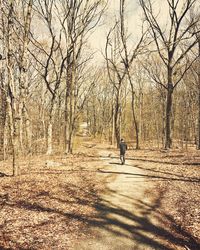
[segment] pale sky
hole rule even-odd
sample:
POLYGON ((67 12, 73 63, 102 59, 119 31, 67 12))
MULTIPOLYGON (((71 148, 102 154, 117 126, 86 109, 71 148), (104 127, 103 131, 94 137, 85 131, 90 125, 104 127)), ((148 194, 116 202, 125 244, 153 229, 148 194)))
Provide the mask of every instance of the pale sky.
MULTIPOLYGON (((102 54, 101 56, 101 51, 104 52, 106 40, 106 36, 111 27, 113 27, 115 21, 115 17, 119 18, 119 6, 120 0, 108 0, 108 7, 103 17, 100 26, 96 27, 89 39, 89 45, 92 51, 97 51, 95 55, 94 61, 104 61, 102 54)), ((125 9, 125 23, 128 30, 128 34, 131 34, 128 44, 129 44, 131 48, 135 47, 141 35, 142 19, 143 16, 142 9, 139 5, 138 0, 126 0, 125 9)), ((164 27, 167 23, 167 17, 169 13, 167 4, 167 0, 153 0, 154 6, 154 12, 158 18, 159 22, 164 24, 164 27)), ((38 24, 42 21, 37 19, 38 25, 36 26, 40 27, 39 31, 40 37, 44 37, 45 32, 41 32, 43 26, 38 24)), ((180 10, 185 0, 180 0, 178 6, 180 10)))
MULTIPOLYGON (((104 51, 105 48, 106 38, 108 31, 114 24, 115 18, 115 16, 119 17, 119 0, 109 0, 108 7, 108 8, 103 18, 103 23, 101 26, 96 28, 90 39, 90 43, 92 48, 95 50, 99 50, 94 58, 98 58, 98 60, 103 60, 100 51, 104 51)), ((132 39, 133 41, 133 45, 135 41, 136 42, 141 33, 141 21, 142 13, 141 9, 138 4, 138 0, 127 0, 126 3, 125 9, 127 26, 128 28, 128 33, 132 34, 131 40, 132 39)))
MULTIPOLYGON (((95 50, 104 51, 105 47, 106 37, 108 31, 113 25, 115 20, 115 16, 119 17, 119 4, 120 0, 108 0, 109 2, 108 8, 105 15, 103 25, 99 27, 97 27, 90 39, 91 47, 95 50)), ((132 47, 137 43, 141 35, 141 32, 143 13, 142 9, 139 5, 138 0, 126 0, 125 8, 125 12, 126 26, 128 29, 128 34, 132 34, 129 41, 129 45, 132 47)), ((169 19, 169 8, 167 0, 152 0, 153 6, 153 11, 159 23, 162 24, 163 30, 167 31, 168 26, 169 22, 168 17, 169 19)), ((177 8, 178 12, 181 12, 183 7, 186 0, 175 0, 179 2, 177 8)), ((99 60, 103 59, 100 52, 96 54, 96 58, 99 60)))

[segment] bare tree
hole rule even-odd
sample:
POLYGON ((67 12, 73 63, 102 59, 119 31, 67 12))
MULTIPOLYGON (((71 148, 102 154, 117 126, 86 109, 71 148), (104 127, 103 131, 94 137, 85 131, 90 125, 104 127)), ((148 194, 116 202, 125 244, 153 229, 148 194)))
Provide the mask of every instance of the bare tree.
POLYGON ((198 20, 192 19, 188 20, 189 16, 189 12, 195 5, 199 5, 197 0, 186 0, 182 1, 178 0, 166 0, 165 3, 167 3, 169 10, 169 14, 166 27, 163 27, 161 22, 159 18, 155 13, 156 10, 151 0, 140 0, 140 4, 143 10, 145 18, 149 26, 150 33, 154 40, 157 50, 157 51, 166 70, 167 81, 166 83, 158 82, 167 92, 166 105, 166 113, 165 136, 165 148, 171 148, 171 124, 170 126, 172 111, 172 98, 174 90, 181 81, 183 77, 197 57, 193 61, 188 64, 180 64, 185 58, 186 56, 197 43, 197 41, 195 38, 195 34, 190 32, 193 28, 197 21, 198 20), (182 44, 187 42, 187 46, 183 48, 182 44), (181 72, 177 78, 178 72, 181 72), (181 65, 183 67, 180 69, 181 65))
POLYGON ((145 32, 144 33, 142 29, 142 34, 140 39, 136 46, 129 51, 128 50, 128 45, 127 47, 128 39, 128 35, 126 34, 125 19, 125 0, 120 0, 120 32, 121 40, 123 47, 123 51, 121 54, 122 61, 124 65, 126 72, 131 89, 131 95, 132 99, 131 103, 132 109, 133 123, 133 127, 135 127, 136 141, 136 149, 140 149, 139 142, 139 129, 138 122, 136 117, 135 102, 135 89, 130 70, 134 60, 135 59, 137 55, 141 53, 144 46, 142 43, 144 42, 145 32))
POLYGON ((4 51, 6 68, 4 74, 5 72, 5 78, 3 86, 4 91, 6 91, 7 110, 8 116, 8 122, 10 133, 11 144, 12 150, 12 156, 13 174, 14 176, 18 174, 18 170, 16 165, 17 143, 17 105, 15 81, 14 77, 16 72, 15 71, 15 62, 14 58, 15 46, 15 37, 14 30, 15 20, 14 5, 14 1, 5 2, 1 4, 1 8, 2 20, 1 18, 2 26, 2 40, 4 51))
POLYGON ((113 117, 114 131, 117 144, 117 147, 119 144, 121 135, 120 132, 120 123, 121 119, 120 118, 122 111, 121 97, 122 87, 123 82, 126 76, 126 71, 124 67, 124 64, 121 63, 121 58, 120 53, 119 53, 122 48, 121 44, 119 40, 119 31, 118 27, 119 23, 117 22, 116 22, 113 28, 112 27, 108 33, 106 40, 105 53, 105 57, 107 66, 107 70, 109 78, 110 81, 113 86, 114 103, 113 108, 113 117))

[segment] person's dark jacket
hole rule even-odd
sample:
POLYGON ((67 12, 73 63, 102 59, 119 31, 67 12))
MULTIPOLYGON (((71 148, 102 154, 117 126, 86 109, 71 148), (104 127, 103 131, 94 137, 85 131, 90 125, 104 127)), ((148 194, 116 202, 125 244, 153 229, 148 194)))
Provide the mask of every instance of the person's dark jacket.
POLYGON ((127 146, 125 142, 120 142, 119 146, 120 150, 120 155, 124 155, 127 149, 127 146))

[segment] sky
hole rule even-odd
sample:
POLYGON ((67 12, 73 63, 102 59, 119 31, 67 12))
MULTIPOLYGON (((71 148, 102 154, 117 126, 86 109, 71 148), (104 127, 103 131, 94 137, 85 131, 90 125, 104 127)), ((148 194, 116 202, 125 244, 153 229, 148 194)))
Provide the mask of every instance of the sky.
MULTIPOLYGON (((106 36, 109 30, 113 25, 115 20, 115 16, 119 17, 119 6, 120 0, 108 0, 108 9, 107 9, 103 19, 103 23, 100 27, 96 28, 94 32, 90 38, 90 44, 93 49, 99 51, 95 55, 96 60, 104 60, 100 52, 105 50, 106 36)), ((142 9, 139 5, 139 0, 125 0, 125 24, 128 29, 128 34, 131 34, 129 44, 132 48, 139 40, 141 36, 141 32, 143 13, 142 9)), ((168 23, 169 25, 169 8, 167 0, 152 0, 153 6, 153 11, 158 21, 162 26, 163 31, 168 31, 167 26, 169 29, 168 23)), ((176 0, 175 3, 178 2, 178 5, 177 9, 179 13, 182 12, 185 0, 176 0)))
MULTIPOLYGON (((102 54, 105 49, 106 37, 110 28, 114 26, 115 16, 119 18, 119 10, 120 0, 108 0, 108 6, 104 15, 100 23, 93 31, 89 38, 89 46, 92 51, 96 51, 94 58, 97 62, 104 61, 102 54)), ((142 20, 143 16, 142 9, 139 5, 139 0, 125 0, 125 25, 128 29, 128 34, 132 34, 129 39, 129 44, 131 48, 135 46, 139 40, 141 36, 142 24, 142 20)), ((153 0, 155 13, 160 15, 156 15, 159 19, 159 23, 166 24, 168 13, 167 0, 153 0)), ((40 26, 39 33, 42 38, 46 32, 41 32, 42 27, 39 23, 42 20, 38 20, 38 27, 40 26)), ((182 5, 185 0, 175 0, 179 2, 179 6, 181 10, 182 5)))
MULTIPOLYGON (((119 5, 120 1, 118 0, 107 0, 109 1, 107 9, 100 26, 96 28, 90 38, 90 46, 96 51, 95 58, 97 60, 104 60, 100 52, 105 50, 106 36, 107 34, 109 29, 114 25, 115 16, 119 17, 119 5)), ((138 0, 126 0, 125 11, 126 24, 128 28, 128 33, 132 34, 131 38, 133 42, 133 44, 137 42, 137 40, 141 33, 141 20, 142 14, 140 6, 139 8, 138 0)))

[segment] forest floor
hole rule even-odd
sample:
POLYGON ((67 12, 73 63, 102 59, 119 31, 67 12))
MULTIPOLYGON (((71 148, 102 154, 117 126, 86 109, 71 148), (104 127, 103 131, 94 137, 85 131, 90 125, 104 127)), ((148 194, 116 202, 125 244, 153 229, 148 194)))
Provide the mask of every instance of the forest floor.
POLYGON ((177 150, 164 151, 160 150, 128 150, 126 165, 119 165, 118 151, 106 144, 84 140, 73 156, 58 155, 48 156, 33 156, 18 160, 20 175, 16 177, 11 177, 11 166, 9 161, 0 162, 0 249, 10 249, 73 250, 91 249, 98 250, 127 250, 131 249, 136 250, 161 249, 196 250, 200 249, 200 152, 191 149, 187 151, 177 150))

